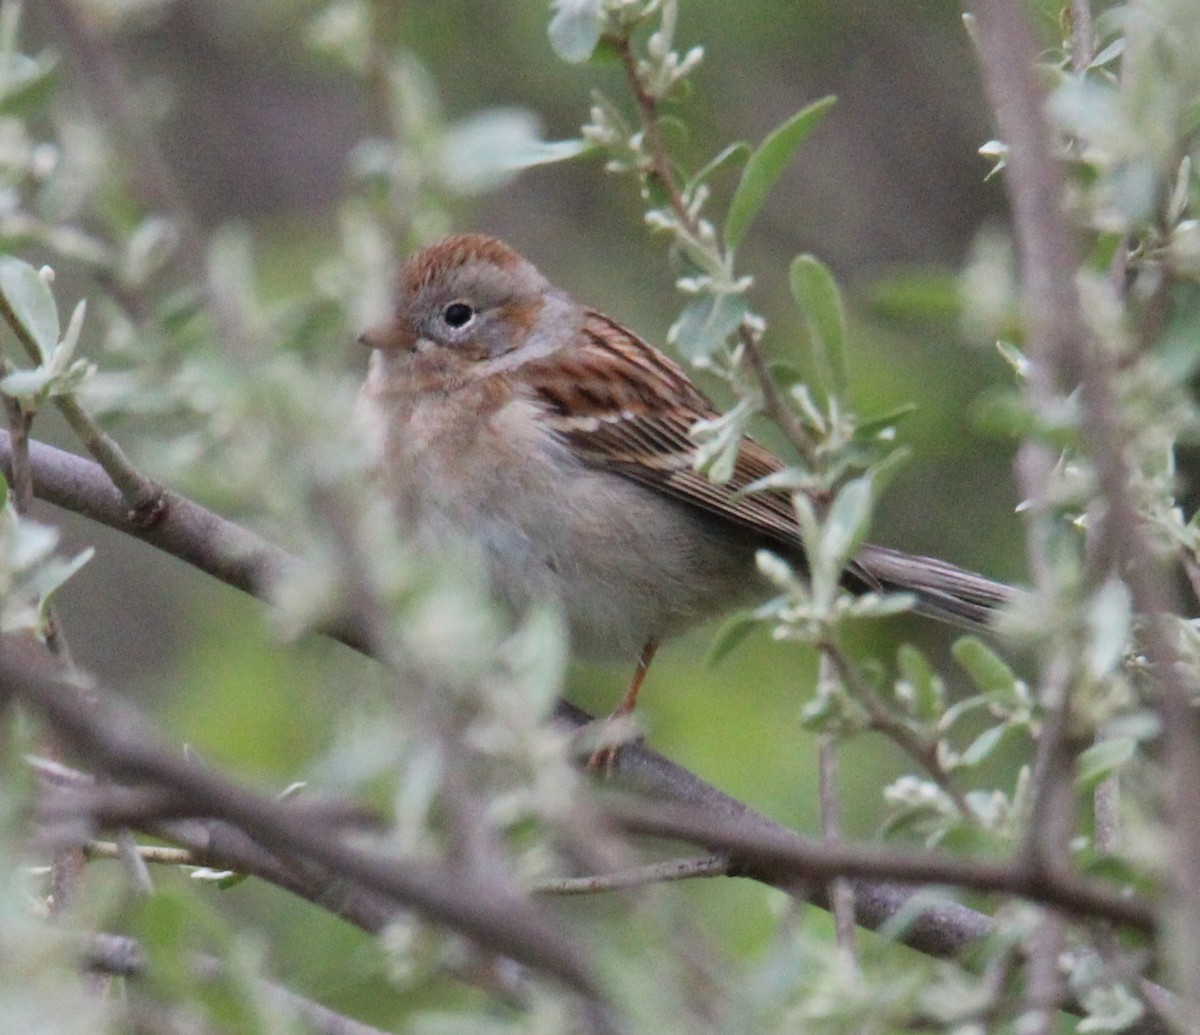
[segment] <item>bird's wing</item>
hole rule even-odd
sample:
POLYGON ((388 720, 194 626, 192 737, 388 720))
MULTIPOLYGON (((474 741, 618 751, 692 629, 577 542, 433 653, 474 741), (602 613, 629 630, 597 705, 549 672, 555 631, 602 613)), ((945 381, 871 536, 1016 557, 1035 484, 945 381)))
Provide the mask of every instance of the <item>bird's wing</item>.
POLYGON ((743 490, 754 482, 784 468, 783 462, 749 437, 742 440, 732 476, 725 483, 715 483, 693 466, 697 447, 688 432, 697 421, 718 417, 717 410, 677 364, 624 328, 599 313, 588 310, 576 344, 545 361, 534 360, 520 367, 520 377, 545 408, 551 426, 579 459, 587 465, 615 472, 655 489, 794 553, 802 543, 789 494, 770 490, 744 495, 743 490))

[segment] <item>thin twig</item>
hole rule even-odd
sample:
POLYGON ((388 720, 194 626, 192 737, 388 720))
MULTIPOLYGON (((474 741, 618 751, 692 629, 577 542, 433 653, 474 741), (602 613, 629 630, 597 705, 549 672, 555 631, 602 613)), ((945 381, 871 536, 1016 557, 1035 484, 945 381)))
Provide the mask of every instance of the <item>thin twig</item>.
MULTIPOLYGON (((679 224, 696 241, 702 240, 701 226, 697 218, 688 210, 663 141, 656 98, 646 90, 638 69, 636 56, 628 36, 615 40, 629 86, 637 105, 651 166, 647 174, 655 180, 664 192, 679 224)), ((811 437, 785 399, 768 366, 755 333, 743 323, 738 332, 738 339, 759 386, 766 414, 781 430, 808 467, 815 466, 816 448, 811 437)))
MULTIPOLYGON (((137 844, 132 848, 144 863, 162 865, 199 867, 203 865, 191 851, 171 846, 137 844)), ((90 841, 83 847, 84 854, 88 861, 99 860, 118 860, 123 857, 124 849, 118 842, 108 841, 90 841)))
MULTIPOLYGON (((12 445, 11 498, 13 508, 19 516, 29 517, 34 499, 32 467, 30 459, 30 433, 35 413, 26 409, 18 399, 3 394, 3 404, 7 414, 12 445)), ((54 851, 51 866, 51 895, 48 903, 52 914, 61 914, 80 897, 84 879, 85 861, 78 843, 70 842, 60 846, 54 851)), ((45 652, 47 659, 56 670, 68 674, 74 670, 72 656, 55 608, 51 603, 44 607, 39 629, 35 632, 24 630, 9 635, 27 638, 28 649, 45 652)), ((56 757, 60 748, 53 737, 47 737, 45 753, 56 757)), ((4 357, 0 355, 0 376, 7 376, 10 367, 4 357)))
POLYGON ((40 0, 40 5, 56 23, 58 31, 81 70, 88 87, 83 93, 98 117, 108 126, 119 142, 136 194, 146 207, 168 215, 176 225, 181 237, 176 253, 192 283, 204 283, 203 257, 205 248, 186 197, 148 128, 147 119, 134 110, 124 75, 110 43, 89 21, 89 15, 73 0, 40 0))
MULTIPOLYGON (((832 734, 823 734, 819 739, 818 751, 819 795, 822 843, 838 845, 842 838, 838 783, 837 744, 832 734)), ((855 935, 853 891, 849 882, 840 879, 830 882, 829 895, 835 922, 836 937, 839 948, 852 960, 855 953, 855 935)), ((818 678, 821 696, 837 695, 839 679, 837 664, 827 651, 820 653, 818 678)))
POLYGON ((1082 73, 1088 68, 1094 58, 1095 38, 1092 19, 1091 0, 1071 0, 1069 9, 1072 69, 1077 73, 1082 73))
MULTIPOLYGON (((300 561, 235 524, 174 493, 163 522, 149 530, 132 523, 120 497, 101 468, 87 460, 36 442, 30 444, 35 492, 38 497, 136 537, 237 588, 268 600, 271 578, 300 561)), ((327 868, 277 857, 236 824, 211 819, 151 823, 147 832, 192 851, 203 865, 247 874, 271 882, 367 930, 379 933, 394 915, 395 906, 388 897, 327 868)), ((897 940, 929 956, 951 958, 983 939, 994 929, 988 916, 948 899, 933 900, 894 880, 854 880, 856 922, 875 930, 902 914, 907 918, 897 940)), ((625 746, 616 762, 616 773, 622 783, 654 800, 678 802, 709 818, 734 823, 749 836, 778 839, 803 849, 810 843, 640 743, 625 746)), ((738 874, 797 894, 795 875, 746 857, 738 859, 738 874)), ((324 631, 361 651, 368 639, 348 623, 339 623, 324 631)), ((579 728, 595 720, 591 715, 561 700, 555 711, 560 720, 579 728)), ((1130 1029, 1141 1035, 1160 1035, 1166 1028, 1151 1018, 1130 1029)), ((11 441, 0 431, 0 469, 11 463, 11 441)), ((821 879, 805 897, 828 909, 821 879)))
MULTIPOLYGON (((307 1022, 307 1029, 319 1035, 385 1035, 384 1031, 331 1010, 272 981, 260 978, 253 982, 265 998, 277 1000, 307 1022)), ((92 937, 82 955, 85 968, 94 973, 135 979, 144 976, 148 965, 146 953, 136 940, 125 936, 104 934, 92 937)), ((189 961, 200 980, 211 981, 228 970, 228 964, 213 956, 198 953, 189 961)))
POLYGON ((888 738, 916 762, 951 800, 963 818, 970 819, 973 813, 965 794, 942 765, 938 753, 936 743, 925 740, 903 721, 889 712, 877 698, 873 689, 867 685, 855 667, 836 644, 826 643, 820 646, 823 656, 828 656, 838 675, 853 697, 867 712, 869 728, 888 738))
MULTIPOLYGON (((147 529, 131 521, 120 497, 102 470, 87 460, 35 441, 30 445, 35 493, 42 499, 128 534, 176 557, 223 582, 269 602, 271 586, 276 577, 294 569, 301 561, 252 533, 180 495, 171 492, 163 520, 147 529)), ((615 769, 622 781, 649 796, 683 802, 716 816, 733 817, 757 830, 779 836, 797 836, 641 744, 629 744, 620 752, 615 769)), ((232 828, 211 822, 176 829, 171 840, 200 852, 219 852, 222 839, 231 838, 230 855, 207 855, 205 865, 264 875, 303 896, 319 901, 320 886, 300 880, 258 850, 257 858, 249 845, 238 842, 232 828)), ((918 915, 908 925, 901 940, 918 950, 939 957, 952 956, 991 930, 989 918, 956 903, 943 903, 936 912, 918 915)), ((861 925, 875 930, 908 906, 912 891, 894 885, 861 883, 855 887, 856 918, 861 925)), ((320 631, 366 653, 370 638, 352 622, 339 620, 320 631)), ((557 718, 577 728, 593 722, 595 717, 561 700, 556 709, 557 718)), ((11 463, 11 441, 0 430, 0 470, 11 463)), ((823 892, 816 891, 810 898, 820 904, 823 892)))
POLYGON ((615 872, 578 877, 550 879, 536 882, 528 887, 531 892, 536 894, 570 896, 613 892, 656 883, 665 883, 695 878, 728 875, 729 857, 721 853, 710 853, 702 856, 679 859, 673 859, 615 872))

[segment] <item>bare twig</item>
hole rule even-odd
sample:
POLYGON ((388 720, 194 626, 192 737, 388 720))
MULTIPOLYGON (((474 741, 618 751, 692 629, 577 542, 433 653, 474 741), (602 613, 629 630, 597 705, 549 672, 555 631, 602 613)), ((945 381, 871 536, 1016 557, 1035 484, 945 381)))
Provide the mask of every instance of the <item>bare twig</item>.
POLYGON ((763 834, 731 821, 671 803, 642 803, 612 808, 613 821, 634 832, 673 838, 731 852, 731 873, 772 874, 772 882, 800 881, 821 882, 837 877, 900 882, 913 885, 948 885, 976 891, 1005 893, 1052 907, 1081 920, 1103 919, 1144 932, 1152 931, 1156 918, 1155 906, 1144 898, 1109 889, 1095 883, 1065 875, 1048 875, 1029 870, 1013 862, 991 863, 965 860, 939 853, 881 849, 873 845, 831 845, 799 837, 763 834))
POLYGON ((52 18, 69 51, 79 66, 88 85, 84 95, 100 119, 106 123, 118 141, 137 195, 146 206, 170 216, 177 225, 182 238, 177 253, 193 283, 202 283, 204 278, 203 256, 204 248, 186 197, 148 128, 146 119, 134 110, 122 70, 109 42, 89 21, 89 15, 73 0, 41 0, 41 6, 52 18))
MULTIPOLYGON (((832 734, 823 734, 819 739, 818 753, 819 795, 822 843, 836 846, 842 839, 838 782, 837 742, 832 734)), ((838 946, 848 957, 854 958, 855 944, 853 889, 847 881, 839 879, 829 883, 829 896, 833 912, 838 946)), ((822 651, 819 660, 818 679, 823 688, 822 695, 829 696, 837 693, 840 678, 837 663, 828 651, 822 651)))
POLYGON ((557 895, 580 895, 612 892, 655 883, 664 883, 694 878, 728 875, 729 857, 721 853, 711 853, 702 856, 680 859, 673 859, 615 872, 578 877, 543 880, 531 885, 529 890, 536 894, 557 895))
MULTIPOLYGON (((203 864, 188 850, 169 846, 136 844, 133 848, 139 858, 146 864, 199 867, 203 864)), ((110 841, 90 841, 84 847, 85 857, 89 860, 118 860, 124 857, 125 848, 118 843, 110 841)))
POLYGON ((1069 11, 1072 69, 1078 73, 1085 71, 1091 63, 1095 55, 1095 36, 1092 17, 1091 0, 1071 0, 1069 11))
POLYGON ((850 691, 855 701, 866 710, 870 728, 888 738, 916 762, 951 800, 963 818, 970 819, 973 814, 964 793, 942 765, 938 753, 936 743, 925 740, 906 724, 887 710, 877 698, 873 689, 865 683, 855 667, 836 644, 826 643, 821 645, 822 656, 830 659, 839 677, 850 691))
MULTIPOLYGON (((3 394, 3 403, 7 415, 12 446, 11 483, 12 506, 18 515, 29 516, 34 499, 32 469, 29 455, 31 430, 34 413, 26 409, 18 399, 3 394)), ((60 914, 78 898, 84 881, 84 858, 79 845, 73 841, 58 847, 52 859, 50 908, 53 914, 60 914)), ((47 605, 37 631, 24 630, 10 635, 24 637, 30 650, 45 652, 50 665, 61 672, 70 673, 73 668, 72 656, 54 605, 47 605)), ((47 754, 58 754, 58 744, 50 737, 46 745, 47 754)), ((9 374, 8 362, 0 355, 0 377, 9 374)))
MULTIPOLYGON (((97 464, 35 441, 31 446, 34 488, 38 497, 138 538, 241 590, 268 600, 272 579, 301 562, 234 523, 173 492, 162 521, 147 529, 131 521, 118 494, 97 464)), ((620 752, 615 769, 624 782, 650 796, 682 802, 715 817, 732 818, 764 835, 800 838, 641 744, 629 744, 620 752)), ((321 901, 322 882, 302 879, 229 825, 210 822, 172 828, 171 840, 200 853, 205 865, 259 875, 314 901, 321 901)), ((991 930, 985 915, 948 901, 923 911, 906 927, 903 942, 933 956, 952 956, 991 930)), ((859 883, 855 889, 855 914, 860 925, 875 929, 909 906, 911 890, 894 885, 859 883)), ((324 631, 358 650, 365 650, 369 639, 349 622, 324 631)), ((563 701, 555 709, 559 719, 578 727, 594 721, 591 715, 563 701)), ((0 469, 11 463, 11 444, 6 434, 0 431, 0 469)), ((366 913, 352 922, 373 923, 376 911, 351 899, 349 907, 366 913)), ((813 893, 812 901, 824 903, 824 892, 813 893)))
MULTIPOLYGON (((148 530, 132 522, 110 482, 97 464, 36 442, 30 445, 35 493, 43 499, 141 539, 238 588, 265 598, 272 575, 299 563, 287 553, 183 497, 171 493, 171 505, 160 524, 148 530)), ((275 855, 234 823, 211 819, 158 822, 147 830, 191 851, 202 865, 244 873, 276 884, 367 930, 380 932, 394 914, 395 904, 386 896, 321 865, 303 865, 275 855)), ((902 913, 907 917, 898 940, 922 953, 943 958, 956 956, 993 930, 989 917, 949 899, 915 898, 911 888, 890 880, 854 880, 856 922, 874 930, 902 913)), ((641 744, 629 744, 620 753, 615 770, 622 783, 654 799, 678 802, 715 822, 729 822, 747 837, 762 837, 806 851, 810 842, 758 813, 641 744)), ((748 858, 738 858, 738 874, 796 893, 796 876, 748 858)), ((561 700, 555 714, 577 728, 595 720, 589 714, 561 700)), ((344 624, 327 632, 362 651, 367 641, 360 631, 344 624)), ((830 874, 819 875, 808 900, 828 909, 823 887, 830 874)), ((0 469, 11 462, 11 444, 6 433, 0 432, 0 469)), ((1144 1022, 1135 1029, 1141 1035, 1156 1035, 1166 1029, 1156 1023, 1144 1022)))

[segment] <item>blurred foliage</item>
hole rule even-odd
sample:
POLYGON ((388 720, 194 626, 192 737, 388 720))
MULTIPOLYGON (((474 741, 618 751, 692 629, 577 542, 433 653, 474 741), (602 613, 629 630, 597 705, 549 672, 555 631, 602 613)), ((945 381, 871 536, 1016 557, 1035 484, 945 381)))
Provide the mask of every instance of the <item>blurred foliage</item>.
MULTIPOLYGON (((714 0, 675 4, 562 2, 491 5, 452 2, 96 0, 78 7, 124 60, 137 110, 182 178, 184 210, 164 212, 138 189, 138 154, 103 117, 44 10, 5 2, 0 25, 0 239, 27 263, 0 266, 0 291, 25 305, 43 356, 0 384, 32 410, 56 392, 78 392, 152 473, 306 556, 312 568, 279 590, 275 614, 127 556, 107 588, 62 594, 64 620, 85 669, 131 676, 156 716, 204 759, 277 792, 297 780, 355 793, 391 815, 395 850, 434 858, 447 847, 441 766, 450 750, 423 723, 467 740, 468 782, 513 850, 512 870, 524 880, 549 876, 568 861, 553 840, 579 787, 558 735, 539 725, 556 691, 601 712, 624 674, 566 666, 555 617, 535 614, 514 629, 491 609, 474 573, 412 557, 363 488, 367 466, 351 416, 362 364, 354 336, 386 310, 394 266, 415 243, 468 224, 507 236, 567 289, 689 357, 732 415, 704 430, 707 462, 719 477, 747 427, 784 451, 788 441, 762 421, 741 335, 763 346, 817 446, 789 484, 839 492, 828 514, 807 513, 812 581, 774 566, 781 597, 716 668, 700 663, 710 632, 697 632, 655 664, 640 713, 655 748, 788 825, 816 831, 815 732, 840 739, 845 832, 995 851, 1020 835, 1039 714, 1030 658, 1061 632, 1082 664, 1081 730, 1111 737, 1080 762, 1082 790, 1134 765, 1154 726, 1125 651, 1132 619, 1119 582, 1087 588, 1079 567, 1093 472, 1077 450, 1077 412, 1032 412, 1017 389, 1026 373, 1015 273, 996 180, 984 185, 987 123, 957 5, 933 0, 896 12, 862 0, 730 6, 714 0), (1009 470, 1013 439, 1031 435, 1063 451, 1054 514, 1066 591, 1057 610, 1037 599, 1013 623, 1027 650, 1014 659, 900 618, 867 623, 900 603, 838 597, 837 574, 863 535, 1013 578, 1023 568, 1009 470), (365 587, 388 614, 402 685, 339 647, 295 639, 365 587), (610 42, 630 29, 692 220, 680 217, 647 174, 648 150, 610 42), (935 751, 940 784, 877 732, 877 707, 935 751), (819 689, 816 654, 775 640, 836 641, 855 678, 819 689), (140 610, 171 608, 170 637, 135 637, 140 610), (105 657, 113 626, 135 660, 105 657), (892 480, 897 445, 912 454, 892 480), (960 783, 970 814, 945 790, 960 783)), ((1096 336, 1123 358, 1120 402, 1134 437, 1139 496, 1162 544, 1197 552, 1196 527, 1175 496, 1196 424, 1191 388, 1200 333, 1195 104, 1200 95, 1195 34, 1156 32, 1116 5, 1101 18, 1098 57, 1082 76, 1054 49, 1054 111, 1072 167, 1072 212, 1094 245, 1083 283, 1096 336), (1108 288, 1106 263, 1131 240, 1128 311, 1108 288)), ((986 1007, 975 979, 868 938, 857 967, 830 949, 829 925, 761 886, 724 880, 652 889, 635 903, 610 898, 560 903, 642 1030, 714 1030, 884 1031, 986 1007)), ((159 892, 135 912, 115 890, 87 921, 130 927, 149 948, 161 997, 196 1001, 219 1031, 295 1031, 256 999, 249 976, 263 971, 365 1021, 426 1031, 565 1031, 563 1000, 539 988, 521 1013, 450 977, 471 959, 462 944, 418 922, 397 924, 382 946, 306 905, 249 882, 229 889, 158 875, 159 892), (200 987, 179 960, 198 947, 233 960, 232 979, 200 987)), ((37 627, 42 602, 74 569, 48 532, 4 510, 5 622, 37 627)), ((0 1016, 26 1030, 71 1031, 85 1015, 51 945, 48 970, 4 981, 0 1016)), ((7 940, 56 937, 6 891, 7 940)), ((1190 25, 1181 1, 1155 0, 1165 25, 1190 25)), ((1038 8, 1048 45, 1058 43, 1058 4, 1038 8)), ((1096 1013, 1126 1017, 1130 1005, 1116 993, 1096 1013)), ((18 774, 9 770, 2 808, 16 809, 18 774)), ((1007 917, 1018 941, 1032 921, 1007 917)), ((1194 662, 1194 629, 1179 633, 1194 662)))

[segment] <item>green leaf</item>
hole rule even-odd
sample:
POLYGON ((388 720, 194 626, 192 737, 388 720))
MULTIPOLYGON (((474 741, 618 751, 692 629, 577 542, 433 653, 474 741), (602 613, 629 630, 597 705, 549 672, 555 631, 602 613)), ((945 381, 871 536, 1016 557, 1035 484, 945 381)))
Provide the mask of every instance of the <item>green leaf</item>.
POLYGON ((523 169, 573 158, 595 148, 590 142, 580 139, 557 141, 542 141, 540 121, 532 111, 517 107, 488 109, 471 115, 450 127, 441 145, 439 163, 442 180, 451 189, 465 195, 473 195, 497 188, 509 182, 523 169))
POLYGON ((742 612, 731 616, 720 625, 709 648, 705 661, 706 667, 712 667, 718 664, 746 639, 749 634, 761 623, 753 612, 742 612))
POLYGON ((870 302, 875 311, 891 319, 923 324, 953 325, 961 316, 963 307, 958 277, 943 271, 929 270, 919 270, 888 277, 871 288, 870 302))
POLYGON ((1078 757, 1076 776, 1076 785, 1082 792, 1091 792, 1104 780, 1119 770, 1135 756, 1138 742, 1132 737, 1122 736, 1105 739, 1084 750, 1078 757))
POLYGON ((216 884, 219 890, 229 890, 238 886, 248 880, 248 875, 240 873, 232 873, 217 881, 216 884))
POLYGON ((956 641, 951 648, 953 656, 967 672, 977 687, 986 694, 998 694, 1010 699, 1016 690, 1017 678, 1004 660, 976 636, 964 636, 956 641))
POLYGON ((1006 724, 1000 723, 985 730, 977 736, 962 754, 960 761, 963 766, 972 767, 979 765, 999 746, 1006 734, 1014 731, 1014 727, 1006 724))
POLYGON ((579 138, 551 141, 536 140, 513 152, 509 161, 509 168, 515 171, 565 161, 588 153, 596 149, 596 145, 591 141, 579 138))
POLYGON ((725 243, 728 250, 736 249, 753 220, 758 213, 771 189, 791 159, 796 149, 820 123, 833 105, 835 97, 828 96, 808 106, 771 132, 747 162, 731 203, 725 227, 725 243))
POLYGON ((889 433, 902 420, 918 409, 916 403, 905 403, 875 417, 862 420, 855 428, 853 437, 856 441, 869 442, 882 437, 891 437, 889 433))
POLYGON ((840 488, 830 508, 823 528, 820 547, 823 562, 832 564, 839 570, 857 550, 868 533, 873 504, 873 494, 870 476, 862 476, 848 482, 840 488))
POLYGON ((577 64, 586 62, 592 55, 600 41, 605 21, 602 0, 552 0, 551 7, 554 13, 548 28, 549 39, 556 54, 564 61, 577 64))
POLYGON ((669 342, 677 347, 685 358, 692 360, 709 357, 721 347, 740 324, 747 311, 746 303, 740 294, 724 293, 715 295, 707 294, 698 296, 686 305, 668 335, 669 342))
POLYGON ((691 177, 686 186, 686 192, 690 194, 698 186, 703 183, 709 178, 722 166, 733 161, 743 161, 750 155, 751 151, 749 144, 742 142, 736 142, 726 147, 691 177))
POLYGON ((43 361, 48 359, 59 340, 60 326, 57 309, 51 289, 32 265, 12 256, 0 256, 0 291, 20 324, 38 346, 43 361))
POLYGON ((911 690, 910 712, 917 718, 928 722, 933 722, 945 707, 945 685, 933 670, 920 650, 906 642, 898 649, 897 660, 902 678, 911 690))
POLYGON ((34 581, 39 593, 38 611, 42 621, 46 621, 55 596, 59 589, 85 565, 91 560, 95 553, 94 547, 88 547, 68 561, 53 560, 45 565, 34 581))
POLYGON ((1120 579, 1113 577, 1106 581, 1097 593, 1089 608, 1087 618, 1089 636, 1086 651, 1086 661, 1091 675, 1098 679, 1110 674, 1125 655, 1129 638, 1132 618, 1132 604, 1128 587, 1120 579))
POLYGON ((841 396, 845 394, 849 381, 845 358, 846 321, 840 291, 830 271, 813 255, 801 255, 794 260, 788 273, 793 296, 805 319, 813 349, 819 375, 828 395, 841 396))
POLYGON ((37 410, 46 395, 53 375, 45 366, 36 368, 15 370, 0 380, 0 392, 14 399, 19 400, 26 409, 37 410))

